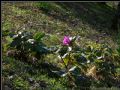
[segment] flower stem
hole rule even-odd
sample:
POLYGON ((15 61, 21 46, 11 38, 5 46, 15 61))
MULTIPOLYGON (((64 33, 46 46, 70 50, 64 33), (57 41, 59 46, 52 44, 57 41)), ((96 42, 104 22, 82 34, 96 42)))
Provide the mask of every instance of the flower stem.
MULTIPOLYGON (((76 87, 76 85, 74 81, 74 79, 69 71, 69 69, 68 65, 65 64, 65 63, 62 57, 61 58, 61 59, 63 62, 65 66, 66 70, 68 73, 68 78, 70 82, 69 81, 70 85, 73 85, 71 86, 76 87)), ((69 60, 68 64, 69 64, 70 60, 70 52, 69 54, 69 60)))
POLYGON ((64 61, 62 57, 60 56, 62 61, 64 64, 66 69, 68 70, 68 68, 64 61))

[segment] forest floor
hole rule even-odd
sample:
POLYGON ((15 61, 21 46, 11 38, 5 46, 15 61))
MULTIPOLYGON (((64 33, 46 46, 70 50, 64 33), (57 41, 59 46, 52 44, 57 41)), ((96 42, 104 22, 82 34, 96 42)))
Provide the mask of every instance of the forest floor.
MULTIPOLYGON (((58 3, 60 2, 54 3, 48 3, 28 2, 2 2, 2 15, 1 13, 2 21, 2 32, 7 30, 10 32, 16 33, 18 31, 26 30, 34 33, 38 31, 51 35, 51 37, 47 39, 46 39, 45 43, 49 46, 54 45, 59 45, 64 36, 67 35, 73 36, 78 35, 80 36, 80 40, 79 42, 80 46, 84 46, 85 42, 95 42, 99 40, 98 44, 99 43, 106 43, 112 47, 114 49, 118 47, 117 40, 117 34, 112 31, 110 26, 112 22, 111 21, 113 18, 115 11, 115 9, 107 5, 103 5, 98 3, 93 2, 91 3, 88 2, 84 3, 58 3)), ((45 86, 46 90, 67 90, 67 88, 64 84, 68 81, 64 78, 64 79, 53 77, 48 73, 46 73, 46 70, 43 70, 39 68, 33 66, 27 63, 10 58, 5 56, 6 51, 1 52, 3 53, 2 60, 2 75, 3 87, 7 90, 13 87, 17 89, 21 88, 25 88, 22 90, 27 90, 29 86, 31 89, 28 90, 35 90, 36 87, 43 89, 45 86)), ((3 47, 6 42, 3 39, 2 43, 3 47)), ((53 58, 55 57, 51 57, 51 59, 53 58)), ((53 62, 55 61, 50 61, 53 62)))

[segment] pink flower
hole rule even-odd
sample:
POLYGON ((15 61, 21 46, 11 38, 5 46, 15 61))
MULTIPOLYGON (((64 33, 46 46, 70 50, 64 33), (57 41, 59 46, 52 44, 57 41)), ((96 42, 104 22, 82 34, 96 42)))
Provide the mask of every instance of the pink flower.
POLYGON ((63 43, 63 45, 69 45, 71 41, 69 36, 64 36, 63 43))

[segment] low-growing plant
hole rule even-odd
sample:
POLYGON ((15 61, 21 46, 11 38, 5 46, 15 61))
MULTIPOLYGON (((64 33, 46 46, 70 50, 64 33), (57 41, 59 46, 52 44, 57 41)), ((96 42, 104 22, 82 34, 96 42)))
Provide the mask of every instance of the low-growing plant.
MULTIPOLYGON (((118 61, 120 58, 118 54, 115 50, 112 50, 109 46, 105 44, 91 43, 86 44, 85 48, 81 48, 75 44, 77 37, 73 37, 65 36, 63 42, 63 43, 59 49, 58 49, 57 53, 59 54, 58 56, 61 60, 61 66, 63 70, 57 71, 52 71, 55 73, 61 76, 62 77, 67 76, 69 80, 69 82, 71 82, 74 88, 78 83, 79 85, 82 83, 79 83, 78 78, 79 78, 84 81, 85 79, 88 86, 88 87, 95 81, 97 83, 99 81, 98 85, 102 84, 102 86, 106 86, 108 87, 114 85, 115 81, 114 77, 116 77, 116 69, 118 65, 119 67, 119 63, 118 61), (94 79, 91 81, 89 80, 94 79), (105 81, 107 82, 104 82, 105 81)), ((84 86, 86 85, 81 84, 84 86)))
MULTIPOLYGON (((42 38, 44 37, 44 33, 40 33, 40 32, 35 34, 34 36, 32 33, 24 31, 25 32, 18 32, 18 34, 12 36, 12 40, 13 39, 11 43, 8 45, 10 45, 10 49, 14 49, 16 51, 14 56, 19 59, 23 59, 25 60, 29 59, 30 56, 34 62, 35 59, 36 60, 42 59, 44 56, 45 55, 50 52, 44 43, 42 43, 42 38)), ((8 52, 8 56, 9 54, 10 53, 12 52, 8 52)))
POLYGON ((10 49, 14 49, 17 54, 13 56, 15 56, 19 59, 25 59, 23 60, 30 59, 27 57, 34 56, 34 59, 31 59, 35 62, 38 62, 34 60, 40 60, 41 63, 41 59, 48 54, 56 54, 60 60, 59 64, 61 68, 61 70, 57 71, 53 71, 52 69, 52 73, 54 73, 61 77, 67 77, 68 81, 68 84, 67 84, 70 88, 74 88, 79 86, 80 88, 84 87, 88 87, 88 88, 92 85, 98 87, 102 86, 109 87, 116 84, 116 79, 114 78, 119 76, 119 69, 120 61, 119 63, 120 57, 117 51, 118 50, 114 50, 110 47, 104 43, 102 44, 88 42, 85 46, 81 48, 77 43, 76 43, 79 37, 80 36, 69 37, 71 36, 65 36, 63 40, 61 45, 49 46, 49 47, 45 45, 42 41, 45 36, 45 33, 39 32, 37 32, 34 36, 32 33, 24 31, 25 32, 18 32, 18 34, 17 35, 13 35, 13 39, 12 40, 9 36, 8 40, 10 41, 10 49))
POLYGON ((19 89, 25 90, 29 90, 29 84, 26 80, 25 82, 21 77, 16 77, 13 81, 13 85, 14 89, 21 90, 19 89))
POLYGON ((55 52, 59 54, 58 56, 61 60, 62 63, 62 67, 65 68, 61 71, 56 72, 54 71, 52 72, 56 73, 62 77, 67 76, 69 81, 69 82, 68 86, 69 84, 71 88, 71 86, 74 87, 75 86, 76 88, 75 79, 72 74, 72 70, 73 71, 77 68, 77 64, 75 60, 74 59, 72 49, 73 49, 74 41, 75 41, 77 37, 69 38, 69 36, 65 36, 63 42, 62 46, 55 52))

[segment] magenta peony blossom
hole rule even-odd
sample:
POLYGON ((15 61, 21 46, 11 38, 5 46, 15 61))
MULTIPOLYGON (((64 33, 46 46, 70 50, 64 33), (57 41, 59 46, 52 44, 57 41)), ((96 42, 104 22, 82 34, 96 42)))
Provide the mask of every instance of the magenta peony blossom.
POLYGON ((64 36, 63 43, 63 45, 69 45, 71 41, 69 36, 64 36))

